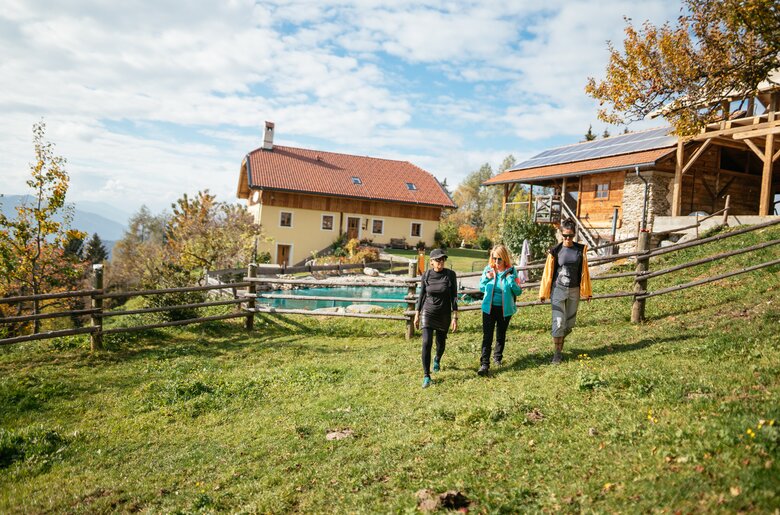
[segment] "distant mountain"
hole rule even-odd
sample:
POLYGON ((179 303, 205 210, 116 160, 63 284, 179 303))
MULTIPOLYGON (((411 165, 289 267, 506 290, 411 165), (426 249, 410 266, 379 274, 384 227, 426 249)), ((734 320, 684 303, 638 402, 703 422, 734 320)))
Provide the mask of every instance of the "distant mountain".
MULTIPOLYGON (((133 213, 122 210, 104 202, 100 202, 80 200, 74 203, 80 211, 83 211, 91 213, 96 213, 103 217, 115 222, 125 227, 133 213)), ((100 233, 101 238, 104 236, 100 233)))
MULTIPOLYGON (((77 205, 69 202, 69 205, 74 206, 73 219, 71 227, 86 232, 90 235, 97 233, 104 242, 113 242, 122 238, 125 230, 126 217, 124 223, 120 223, 115 220, 103 215, 82 208, 82 202, 77 205)), ((26 201, 31 202, 33 197, 26 195, 3 195, 0 199, 0 211, 11 219, 16 216, 15 207, 26 201)), ((121 212, 115 209, 110 211, 112 217, 121 212)), ((90 203, 99 207, 102 203, 90 203)), ((108 216, 110 210, 106 210, 108 216)), ((105 209, 101 206, 101 210, 105 209)))

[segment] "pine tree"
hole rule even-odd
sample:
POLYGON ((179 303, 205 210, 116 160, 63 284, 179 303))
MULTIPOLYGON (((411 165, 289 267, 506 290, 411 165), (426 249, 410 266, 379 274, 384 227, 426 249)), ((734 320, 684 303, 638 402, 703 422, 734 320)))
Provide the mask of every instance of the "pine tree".
POLYGON ((94 233, 86 244, 83 253, 85 260, 93 264, 98 264, 104 262, 108 257, 108 253, 101 239, 97 233, 94 233))
POLYGON ((605 128, 603 133, 602 136, 603 139, 609 138, 611 134, 609 133, 608 129, 605 128))
POLYGON ((595 140, 597 136, 593 133, 592 129, 592 125, 589 125, 588 131, 585 133, 584 137, 585 137, 584 141, 591 141, 595 140))

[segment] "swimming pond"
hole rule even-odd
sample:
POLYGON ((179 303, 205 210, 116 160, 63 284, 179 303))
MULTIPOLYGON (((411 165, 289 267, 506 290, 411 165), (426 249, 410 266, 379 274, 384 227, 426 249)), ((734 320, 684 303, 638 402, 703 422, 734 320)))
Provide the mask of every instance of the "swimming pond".
MULTIPOLYGON (((407 287, 314 287, 312 288, 302 288, 291 290, 275 290, 258 294, 258 304, 279 308, 294 309, 306 309, 310 310, 328 307, 344 307, 354 304, 369 303, 383 308, 398 307, 406 308, 406 303, 400 302, 373 302, 372 299, 382 299, 403 300, 407 293, 407 287), (264 294, 281 295, 289 295, 319 297, 342 297, 346 299, 361 299, 359 300, 321 300, 264 298, 259 296, 264 294)), ((471 303, 481 296, 476 298, 471 296, 459 294, 459 302, 471 303)), ((419 286, 417 291, 419 295, 419 286)))
MULTIPOLYGON (((407 287, 374 287, 370 288, 362 287, 316 287, 312 288, 302 288, 291 290, 276 290, 264 293, 279 295, 283 294, 288 295, 320 297, 319 296, 367 299, 386 299, 403 300, 407 293, 407 287)), ((344 307, 354 304, 360 304, 361 300, 318 300, 259 298, 257 303, 279 308, 296 309, 315 309, 327 307, 344 307)), ((405 307, 405 303, 393 302, 370 302, 370 304, 385 308, 392 307, 405 307)))

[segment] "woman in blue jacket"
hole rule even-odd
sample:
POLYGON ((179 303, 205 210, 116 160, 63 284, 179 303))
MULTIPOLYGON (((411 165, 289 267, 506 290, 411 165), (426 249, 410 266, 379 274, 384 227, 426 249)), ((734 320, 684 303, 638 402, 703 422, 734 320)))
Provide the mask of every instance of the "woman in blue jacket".
POLYGON ((483 335, 481 357, 481 362, 478 374, 482 376, 489 374, 491 348, 495 329, 496 345, 493 354, 493 360, 495 364, 501 366, 507 330, 511 317, 516 311, 515 298, 522 293, 516 271, 512 265, 510 255, 507 248, 503 245, 497 245, 491 250, 489 263, 484 270, 480 282, 480 289, 484 294, 482 305, 483 335))

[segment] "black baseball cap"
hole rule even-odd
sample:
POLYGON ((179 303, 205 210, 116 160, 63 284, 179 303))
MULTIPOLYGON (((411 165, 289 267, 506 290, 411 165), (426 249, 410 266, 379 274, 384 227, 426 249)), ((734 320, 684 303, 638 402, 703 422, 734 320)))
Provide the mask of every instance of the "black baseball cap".
POLYGON ((447 258, 447 254, 444 250, 440 248, 436 248, 431 251, 430 256, 431 259, 447 258))

